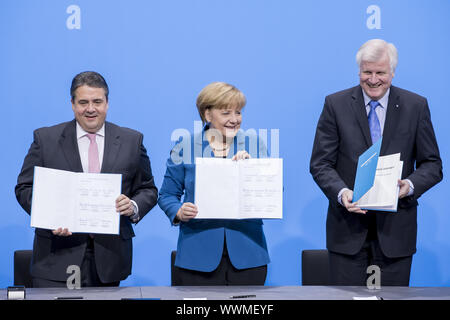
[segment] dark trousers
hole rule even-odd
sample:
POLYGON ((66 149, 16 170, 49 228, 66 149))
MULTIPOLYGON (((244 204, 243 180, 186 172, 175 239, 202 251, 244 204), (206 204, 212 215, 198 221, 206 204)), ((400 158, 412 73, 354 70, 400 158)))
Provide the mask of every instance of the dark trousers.
MULTIPOLYGON (((120 285, 120 281, 109 283, 103 283, 99 278, 95 263, 94 246, 93 239, 89 238, 84 258, 80 267, 81 287, 116 287, 120 285)), ((59 287, 67 287, 66 281, 57 281, 33 277, 33 288, 59 287)), ((70 274, 67 275, 69 278, 70 274)))
POLYGON ((267 265, 245 269, 237 269, 232 265, 227 252, 226 245, 224 245, 222 258, 217 268, 211 272, 204 272, 186 269, 175 266, 173 285, 178 286, 212 286, 235 285, 264 285, 267 273, 267 265))
POLYGON ((372 214, 367 238, 364 243, 361 250, 356 255, 347 255, 329 251, 330 270, 331 281, 333 285, 344 286, 366 286, 368 277, 373 273, 367 273, 367 268, 371 265, 375 265, 379 267, 381 272, 381 286, 409 286, 410 274, 412 260, 412 256, 401 257, 397 258, 389 258, 384 255, 382 251, 377 237, 376 228, 375 214, 370 212, 366 214, 372 214))

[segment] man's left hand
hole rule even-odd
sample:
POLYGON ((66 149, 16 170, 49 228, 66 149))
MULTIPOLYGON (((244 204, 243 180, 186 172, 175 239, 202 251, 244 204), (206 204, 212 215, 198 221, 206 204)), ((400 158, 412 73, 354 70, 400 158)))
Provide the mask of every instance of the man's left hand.
POLYGON ((133 205, 130 199, 126 196, 122 194, 118 196, 118 197, 116 200, 116 211, 120 213, 120 215, 129 216, 133 215, 134 211, 133 209, 133 205))
POLYGON ((408 194, 410 189, 410 185, 407 180, 398 180, 398 186, 400 187, 399 194, 399 199, 406 197, 408 194))

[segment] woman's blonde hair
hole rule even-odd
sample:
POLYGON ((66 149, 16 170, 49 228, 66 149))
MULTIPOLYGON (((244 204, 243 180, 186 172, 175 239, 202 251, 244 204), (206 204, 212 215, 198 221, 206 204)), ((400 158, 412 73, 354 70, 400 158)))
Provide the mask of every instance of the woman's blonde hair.
POLYGON ((223 82, 213 82, 204 87, 198 95, 196 103, 198 111, 203 123, 207 122, 205 118, 205 113, 207 109, 224 109, 228 108, 235 107, 240 110, 244 107, 246 103, 246 99, 243 93, 238 89, 234 86, 223 82))

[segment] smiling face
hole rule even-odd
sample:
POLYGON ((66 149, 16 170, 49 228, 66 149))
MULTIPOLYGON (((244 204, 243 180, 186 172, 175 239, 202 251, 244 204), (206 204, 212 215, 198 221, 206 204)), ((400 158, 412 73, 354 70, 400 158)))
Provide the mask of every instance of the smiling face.
POLYGON ((74 97, 71 101, 74 114, 77 121, 84 130, 90 133, 95 133, 102 127, 105 121, 108 108, 108 102, 103 88, 98 88, 82 85, 76 89, 74 97))
POLYGON ((360 71, 359 75, 360 79, 360 84, 363 89, 368 96, 373 100, 378 100, 382 98, 390 87, 394 74, 391 70, 389 59, 386 53, 381 59, 375 62, 362 61, 360 67, 360 71))
POLYGON ((241 108, 235 107, 221 108, 209 108, 205 110, 205 119, 210 123, 211 127, 219 131, 224 138, 233 138, 237 133, 240 127, 242 121, 242 117, 241 108))

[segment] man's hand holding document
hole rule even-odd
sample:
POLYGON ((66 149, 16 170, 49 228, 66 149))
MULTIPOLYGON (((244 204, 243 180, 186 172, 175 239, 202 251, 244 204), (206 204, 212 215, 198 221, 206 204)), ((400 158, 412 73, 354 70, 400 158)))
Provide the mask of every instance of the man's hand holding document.
POLYGON ((359 208, 368 210, 389 211, 396 212, 399 193, 399 189, 398 182, 401 178, 403 163, 400 159, 400 153, 383 156, 379 156, 382 140, 381 139, 359 157, 357 172, 355 181, 353 201, 359 208))
POLYGON ((71 232, 114 234, 119 234, 120 216, 116 209, 116 198, 121 194, 121 174, 80 173, 40 167, 35 166, 34 176, 31 215, 31 226, 39 228, 54 230, 64 228, 71 232))
POLYGON ((250 219, 254 218, 271 219, 282 219, 282 200, 283 184, 282 180, 283 166, 282 159, 275 158, 255 159, 247 159, 235 162, 230 159, 210 158, 196 158, 195 203, 199 209, 196 218, 205 219, 250 219))

